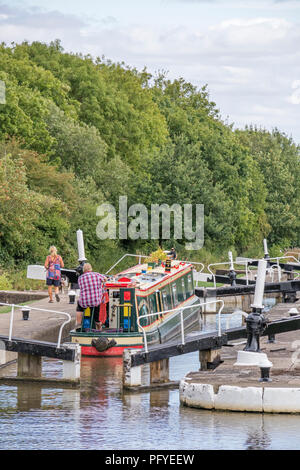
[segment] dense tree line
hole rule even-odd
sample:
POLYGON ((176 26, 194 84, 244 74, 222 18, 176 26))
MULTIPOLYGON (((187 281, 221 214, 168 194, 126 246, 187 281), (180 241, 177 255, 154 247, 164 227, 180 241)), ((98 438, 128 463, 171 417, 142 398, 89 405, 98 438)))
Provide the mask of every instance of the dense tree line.
POLYGON ((37 42, 0 46, 0 78, 6 85, 6 104, 0 104, 0 265, 8 268, 43 261, 50 244, 57 244, 68 265, 76 264, 76 229, 81 228, 84 232, 87 255, 99 270, 103 270, 122 254, 132 250, 147 253, 162 243, 166 249, 174 244, 181 255, 201 259, 209 254, 220 255, 230 248, 240 253, 261 253, 262 239, 266 236, 275 249, 300 245, 300 180, 299 147, 287 136, 276 129, 271 132, 251 127, 234 131, 233 126, 223 123, 215 103, 211 101, 206 87, 199 89, 180 78, 171 82, 164 73, 157 76, 100 58, 64 53, 59 40, 48 45, 37 42), (199 252, 186 253, 183 240, 100 240, 96 237, 97 205, 107 202, 117 206, 120 195, 128 196, 128 204, 143 203, 150 209, 151 204, 204 204, 205 218, 205 245, 199 252))

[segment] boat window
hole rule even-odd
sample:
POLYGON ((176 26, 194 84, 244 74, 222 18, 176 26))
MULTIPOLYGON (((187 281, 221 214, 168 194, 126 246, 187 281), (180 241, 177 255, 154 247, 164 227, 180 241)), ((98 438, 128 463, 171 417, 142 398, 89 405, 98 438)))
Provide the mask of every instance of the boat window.
POLYGON ((179 301, 178 303, 177 289, 176 284, 177 283, 172 284, 172 290, 173 294, 174 306, 178 305, 179 301))
POLYGON ((193 292, 193 285, 192 276, 190 273, 188 276, 188 291, 190 294, 191 296, 193 292))
POLYGON ((167 299, 167 295, 166 291, 162 291, 163 308, 163 310, 168 310, 169 308, 167 299))
POLYGON ((152 297, 149 298, 150 313, 154 313, 155 312, 154 301, 152 297))
MULTIPOLYGON (((156 313, 157 311, 156 304, 156 300, 155 295, 151 295, 149 298, 149 308, 150 312, 148 313, 156 313)), ((149 318, 150 323, 151 323, 157 320, 158 316, 156 315, 154 315, 150 317, 149 318)))
MULTIPOLYGON (((148 308, 146 304, 143 304, 140 311, 140 316, 147 315, 148 315, 149 311, 148 312, 148 308)), ((149 317, 145 317, 147 318, 142 318, 140 321, 140 322, 142 326, 146 326, 147 325, 149 321, 149 317)))
POLYGON ((181 280, 182 292, 183 298, 184 300, 188 297, 187 296, 185 288, 185 282, 183 277, 181 280))

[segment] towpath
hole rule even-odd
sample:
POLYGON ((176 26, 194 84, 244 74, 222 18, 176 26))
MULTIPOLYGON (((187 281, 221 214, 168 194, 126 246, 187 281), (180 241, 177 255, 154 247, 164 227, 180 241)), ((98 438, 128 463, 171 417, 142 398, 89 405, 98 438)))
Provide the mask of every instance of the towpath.
MULTIPOLYGON (((42 310, 31 310, 29 316, 29 320, 23 320, 21 309, 15 308, 12 336, 14 337, 41 340, 53 342, 57 342, 59 329, 61 325, 68 317, 55 312, 56 311, 69 313, 71 317, 71 322, 67 325, 64 328, 62 339, 68 336, 69 331, 74 327, 76 315, 76 304, 70 304, 68 294, 67 293, 60 294, 60 302, 48 303, 48 297, 28 303, 26 303, 26 307, 33 307, 42 310), (49 312, 42 311, 44 310, 49 310, 49 312)), ((9 335, 10 313, 2 313, 0 308, 0 335, 9 335)), ((46 292, 44 296, 48 296, 46 292)))

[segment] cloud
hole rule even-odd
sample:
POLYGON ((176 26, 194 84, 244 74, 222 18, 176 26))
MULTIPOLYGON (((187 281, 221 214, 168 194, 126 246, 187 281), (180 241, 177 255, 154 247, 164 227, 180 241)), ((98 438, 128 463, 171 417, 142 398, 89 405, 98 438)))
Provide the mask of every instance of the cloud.
POLYGON ((295 80, 292 84, 292 89, 294 89, 293 93, 288 97, 288 101, 293 104, 295 105, 299 105, 300 103, 300 80, 295 80))
POLYGON ((244 17, 232 18, 205 25, 195 22, 190 25, 182 21, 175 26, 163 21, 159 24, 145 24, 136 21, 133 14, 131 25, 122 23, 118 17, 104 15, 100 18, 78 17, 73 14, 64 14, 58 11, 46 11, 39 8, 12 8, 3 3, 0 7, 0 41, 15 42, 39 40, 46 42, 59 38, 66 51, 88 53, 95 57, 104 55, 114 61, 122 61, 141 70, 145 65, 152 74, 158 70, 168 70, 170 79, 182 77, 200 87, 207 83, 211 99, 216 102, 223 116, 229 116, 229 121, 240 127, 251 123, 269 128, 277 127, 292 135, 300 143, 299 107, 294 104, 299 104, 300 94, 298 85, 292 88, 290 83, 298 83, 300 75, 300 27, 295 21, 273 16, 266 17, 260 16, 248 18, 244 17))
MULTIPOLYGON (((242 3, 241 0, 161 0, 163 4, 164 3, 180 3, 193 4, 214 3, 212 4, 218 3, 222 3, 226 4, 231 3, 239 4, 243 3, 243 6, 249 6, 253 5, 253 0, 244 0, 242 3)), ((296 5, 300 3, 300 0, 260 0, 259 3, 262 4, 282 4, 280 3, 287 4, 296 5)))
POLYGON ((35 29, 43 27, 45 30, 52 28, 58 29, 65 28, 70 29, 83 27, 86 23, 80 18, 72 14, 65 15, 58 11, 46 11, 36 7, 17 9, 16 7, 12 8, 5 4, 0 5, 0 23, 2 27, 8 25, 23 25, 23 27, 35 29))

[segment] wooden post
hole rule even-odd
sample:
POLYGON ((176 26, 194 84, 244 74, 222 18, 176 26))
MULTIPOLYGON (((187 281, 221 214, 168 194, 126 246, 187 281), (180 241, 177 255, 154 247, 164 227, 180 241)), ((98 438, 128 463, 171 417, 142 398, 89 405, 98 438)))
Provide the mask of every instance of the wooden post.
POLYGON ((245 312, 250 312, 251 310, 251 305, 252 301, 251 300, 251 296, 249 294, 245 294, 241 296, 242 301, 241 305, 241 309, 245 312))
POLYGON ((7 362, 6 359, 6 351, 1 349, 0 350, 0 366, 5 364, 7 362))
POLYGON ((169 382, 169 358, 168 358, 153 362, 150 363, 150 384, 157 383, 162 383, 169 382))
POLYGON ((5 364, 7 361, 6 347, 4 342, 2 341, 0 341, 0 366, 5 364))
POLYGON ((125 349, 123 353, 123 384, 124 388, 128 388, 132 387, 141 386, 141 366, 132 367, 131 364, 131 357, 136 351, 133 349, 125 349))
POLYGON ((68 343, 68 349, 75 349, 75 356, 74 361, 63 361, 63 378, 69 380, 79 381, 80 379, 81 357, 81 347, 79 344, 73 343, 68 343))
POLYGON ((18 359, 17 364, 18 362, 17 375, 19 377, 41 377, 42 371, 42 360, 41 356, 33 355, 25 353, 20 353, 19 351, 18 355, 18 359))
POLYGON ((200 350, 199 353, 199 358, 201 369, 202 370, 206 370, 214 368, 213 366, 211 367, 209 366, 213 363, 217 363, 220 362, 220 357, 221 359, 220 353, 220 349, 213 350, 209 349, 211 350, 200 350))

